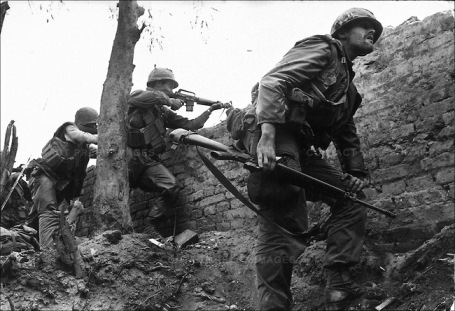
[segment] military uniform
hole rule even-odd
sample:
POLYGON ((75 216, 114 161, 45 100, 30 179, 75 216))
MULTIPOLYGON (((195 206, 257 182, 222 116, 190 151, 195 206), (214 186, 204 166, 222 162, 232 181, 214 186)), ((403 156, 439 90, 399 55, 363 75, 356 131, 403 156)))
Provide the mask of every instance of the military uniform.
POLYGON ((154 191, 160 193, 156 198, 149 215, 153 224, 164 215, 166 210, 176 198, 178 189, 175 177, 171 173, 160 161, 159 155, 166 150, 165 140, 166 128, 183 128, 189 130, 196 130, 202 128, 204 124, 208 119, 210 115, 210 111, 206 111, 196 118, 191 120, 177 114, 164 105, 169 105, 170 98, 167 95, 148 86, 146 90, 138 90, 131 93, 128 103, 128 149, 127 153, 129 161, 128 167, 129 173, 129 180, 131 188, 139 188, 147 192, 154 191))
MULTIPOLYGON (((327 35, 310 37, 296 43, 294 47, 286 53, 280 62, 260 80, 257 108, 258 124, 272 124, 275 132, 274 149, 276 155, 282 157, 283 164, 345 190, 349 189, 349 180, 342 180, 342 173, 321 157, 317 150, 326 150, 332 141, 337 149, 343 172, 362 179, 367 176, 353 117, 361 102, 361 97, 352 82, 354 75, 352 64, 342 43, 333 37, 327 35)), ((328 224, 327 246, 323 266, 330 271, 344 270, 359 262, 361 249, 365 238, 365 209, 358 204, 335 198, 308 185, 303 192, 297 187, 277 182, 273 172, 251 173, 248 183, 250 197, 268 217, 289 230, 297 233, 307 230, 306 200, 317 201, 322 200, 330 206, 332 215, 328 224)), ((293 265, 307 246, 279 230, 259 215, 259 231, 257 244, 256 261, 258 296, 258 306, 260 310, 288 310, 293 302, 290 288, 293 265)), ((353 296, 350 291, 351 281, 340 276, 329 273, 329 289, 325 305, 331 310, 339 308, 338 302, 348 300, 353 296), (332 296, 340 293, 339 297, 332 296)), ((341 29, 356 19, 366 20, 374 25, 376 32, 375 42, 383 29, 369 10, 353 9, 342 14, 332 28, 332 35, 337 36, 341 29)))
MULTIPOLYGON (((96 127, 89 133, 78 130, 81 128, 89 130, 82 124, 66 122, 57 129, 52 138, 43 149, 41 158, 32 161, 33 170, 29 182, 32 194, 33 206, 31 213, 37 213, 39 218, 39 242, 42 247, 53 247, 53 236, 57 231, 59 227, 59 205, 65 200, 68 202, 81 194, 82 187, 91 153, 89 143, 97 143, 96 127), (77 136, 77 141, 73 141, 69 133, 77 136)), ((97 114, 92 108, 87 108, 92 115, 94 125, 97 114)), ((76 114, 76 122, 78 122, 78 114, 76 114)))

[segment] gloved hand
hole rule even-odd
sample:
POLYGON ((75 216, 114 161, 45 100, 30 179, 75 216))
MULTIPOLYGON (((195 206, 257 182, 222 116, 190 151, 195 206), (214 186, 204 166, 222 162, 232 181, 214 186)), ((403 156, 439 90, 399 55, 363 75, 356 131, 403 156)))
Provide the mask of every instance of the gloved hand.
POLYGON ((209 111, 211 112, 215 110, 223 109, 223 108, 227 109, 232 108, 232 104, 230 103, 224 103, 218 102, 210 106, 209 111))
POLYGON ((180 99, 172 98, 170 98, 170 108, 175 111, 179 109, 184 105, 184 101, 180 99))

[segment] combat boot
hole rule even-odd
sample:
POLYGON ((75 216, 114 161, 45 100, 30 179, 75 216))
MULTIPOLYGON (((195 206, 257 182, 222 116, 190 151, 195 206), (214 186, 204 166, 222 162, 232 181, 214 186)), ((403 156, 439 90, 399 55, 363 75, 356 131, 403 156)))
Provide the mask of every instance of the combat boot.
POLYGON ((327 282, 326 286, 324 290, 324 301, 325 307, 327 311, 342 310, 346 310, 353 301, 357 298, 363 295, 364 293, 360 287, 353 283, 349 275, 348 268, 346 267, 340 267, 328 269, 327 274, 327 282))

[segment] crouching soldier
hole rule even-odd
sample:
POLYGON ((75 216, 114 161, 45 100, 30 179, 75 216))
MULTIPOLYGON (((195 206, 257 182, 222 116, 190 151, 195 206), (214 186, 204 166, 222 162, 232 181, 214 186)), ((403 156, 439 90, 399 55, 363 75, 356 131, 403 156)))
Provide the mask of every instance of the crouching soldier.
POLYGON ((97 130, 97 123, 98 114, 96 110, 85 106, 77 111, 75 117, 75 122, 65 122, 58 128, 52 137, 42 150, 42 157, 31 162, 33 168, 29 182, 32 194, 33 204, 32 213, 37 212, 39 220, 39 241, 41 248, 54 247, 54 236, 60 228, 59 221, 60 213, 59 206, 65 199, 68 203, 80 195, 85 177, 90 155, 94 156, 96 147, 90 144, 97 144, 98 139, 97 130))
POLYGON ((166 128, 182 128, 194 131, 203 127, 213 111, 222 108, 224 104, 218 103, 211 106, 199 116, 193 119, 188 119, 174 112, 183 106, 184 102, 179 99, 172 98, 173 90, 179 86, 171 69, 164 68, 154 68, 148 78, 146 90, 136 90, 131 93, 128 103, 127 129, 128 133, 128 147, 127 151, 130 188, 139 188, 147 192, 159 192, 149 214, 150 222, 144 232, 158 238, 162 237, 156 230, 156 226, 164 217, 166 210, 171 207, 178 195, 178 186, 175 177, 161 162, 160 155, 165 152, 166 148, 165 140, 166 128))

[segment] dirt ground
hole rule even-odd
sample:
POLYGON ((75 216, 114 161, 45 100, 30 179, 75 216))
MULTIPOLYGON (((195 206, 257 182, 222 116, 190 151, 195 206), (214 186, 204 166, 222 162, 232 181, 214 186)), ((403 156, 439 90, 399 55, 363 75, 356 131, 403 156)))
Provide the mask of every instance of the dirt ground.
MULTIPOLYGON (((200 310, 254 310, 255 292, 254 251, 256 231, 252 229, 226 232, 209 232, 200 234, 198 242, 177 251, 163 249, 149 242, 150 235, 135 233, 122 235, 117 231, 106 232, 92 239, 83 241, 80 245, 85 267, 86 278, 76 279, 71 267, 64 266, 52 252, 26 253, 12 253, 15 260, 12 270, 2 274, 1 310, 200 310)), ((352 305, 351 310, 375 310, 391 301, 383 310, 450 310, 454 299, 454 226, 452 225, 411 253, 384 256, 373 253, 367 243, 363 252, 362 261, 353 273, 357 282, 366 288, 367 293, 352 305)), ((324 273, 320 266, 325 245, 322 240, 309 246, 295 266, 292 287, 295 300, 292 310, 321 310, 324 273)))

